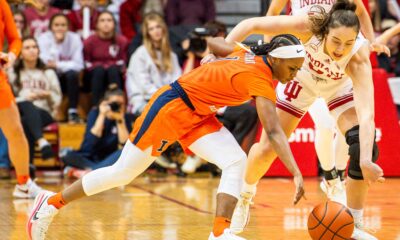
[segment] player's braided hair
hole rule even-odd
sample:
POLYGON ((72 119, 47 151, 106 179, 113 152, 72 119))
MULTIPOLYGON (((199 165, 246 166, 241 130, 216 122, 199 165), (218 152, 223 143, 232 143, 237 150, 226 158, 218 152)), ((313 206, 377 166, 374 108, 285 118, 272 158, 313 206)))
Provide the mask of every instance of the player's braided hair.
POLYGON ((335 4, 333 5, 331 10, 327 13, 321 6, 316 6, 312 7, 309 13, 309 19, 311 23, 311 30, 314 35, 320 40, 321 40, 329 33, 329 29, 343 26, 348 27, 353 27, 357 33, 360 29, 360 25, 359 20, 355 12, 356 10, 356 4, 347 0, 337 0, 335 4))
POLYGON ((293 35, 289 34, 283 34, 275 36, 271 39, 270 43, 265 43, 258 45, 254 45, 250 47, 251 51, 256 55, 268 55, 268 53, 275 49, 279 47, 285 46, 296 45, 301 45, 301 43, 299 39, 293 35))

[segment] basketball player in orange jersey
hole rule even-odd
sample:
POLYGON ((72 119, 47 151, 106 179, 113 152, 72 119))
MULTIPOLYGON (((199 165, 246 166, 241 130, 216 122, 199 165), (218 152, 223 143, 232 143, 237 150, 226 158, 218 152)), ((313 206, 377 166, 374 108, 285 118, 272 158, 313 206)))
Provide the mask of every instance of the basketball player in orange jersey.
POLYGON ((252 51, 242 49, 225 58, 195 69, 171 84, 163 87, 154 94, 142 114, 136 121, 132 132, 118 160, 114 165, 91 172, 61 192, 56 194, 49 192, 40 193, 37 197, 27 225, 28 235, 35 240, 44 239, 53 217, 65 204, 82 197, 92 195, 119 186, 128 184, 141 173, 171 144, 178 140, 184 148, 188 148, 197 155, 222 168, 222 174, 218 191, 216 213, 213 230, 210 234, 208 240, 243 240, 230 232, 230 220, 240 193, 245 165, 246 155, 230 132, 217 120, 215 115, 219 107, 228 106, 236 106, 254 98, 260 119, 273 147, 294 177, 296 187, 295 204, 304 194, 302 177, 294 160, 285 136, 277 119, 275 107, 275 94, 272 79, 277 78, 284 84, 293 78, 303 63, 305 51, 299 40, 291 35, 282 35, 274 37, 270 44, 254 47, 252 51))
MULTIPOLYGON (((375 140, 374 105, 374 89, 372 77, 372 68, 369 58, 370 50, 368 41, 359 33, 360 25, 358 18, 355 13, 356 5, 348 0, 337 0, 328 14, 320 6, 310 16, 271 16, 247 19, 239 23, 230 33, 226 39, 227 44, 223 45, 220 50, 225 51, 230 44, 232 49, 234 41, 241 41, 253 33, 272 35, 288 32, 300 38, 304 43, 306 55, 302 68, 293 80, 287 84, 279 83, 276 89, 277 95, 277 110, 280 123, 288 137, 297 126, 302 117, 317 97, 322 97, 328 104, 329 110, 335 118, 338 128, 345 137, 349 148, 350 159, 346 184, 347 204, 354 218, 355 226, 352 238, 359 240, 375 240, 376 238, 363 230, 363 210, 368 191, 369 185, 374 182, 384 182, 383 171, 375 162, 378 158, 378 149, 375 140)), ((250 150, 246 170, 245 181, 239 202, 234 214, 231 227, 234 232, 241 232, 249 220, 249 206, 255 194, 258 181, 270 167, 276 156, 269 144, 268 134, 263 133, 259 143, 254 144, 250 150)), ((215 42, 209 41, 213 50, 219 50, 215 46, 215 42)))
POLYGON ((10 8, 8 4, 5 0, 0 0, 0 45, 2 48, 5 38, 7 38, 9 45, 8 54, 0 50, 0 126, 8 142, 10 158, 15 168, 17 177, 17 184, 12 195, 17 198, 35 198, 41 189, 29 177, 29 148, 21 123, 19 114, 12 91, 7 81, 5 70, 5 68, 12 66, 21 49, 21 41, 18 34, 10 8))
MULTIPOLYGON (((324 178, 320 185, 322 189, 330 200, 339 202, 345 205, 347 204, 345 186, 345 172, 347 164, 349 158, 348 153, 348 146, 343 135, 336 128, 335 120, 330 113, 327 105, 323 98, 319 97, 314 102, 309 108, 308 111, 315 125, 315 148, 323 173, 324 178)), ((267 16, 279 15, 283 8, 289 3, 290 5, 290 14, 294 16, 306 15, 312 12, 316 5, 324 8, 328 13, 336 0, 322 1, 290 0, 273 0, 267 12, 267 16)), ((368 12, 364 6, 362 0, 353 0, 357 6, 356 13, 360 21, 361 29, 364 36, 370 41, 372 49, 377 50, 379 46, 375 41, 373 27, 368 12)))

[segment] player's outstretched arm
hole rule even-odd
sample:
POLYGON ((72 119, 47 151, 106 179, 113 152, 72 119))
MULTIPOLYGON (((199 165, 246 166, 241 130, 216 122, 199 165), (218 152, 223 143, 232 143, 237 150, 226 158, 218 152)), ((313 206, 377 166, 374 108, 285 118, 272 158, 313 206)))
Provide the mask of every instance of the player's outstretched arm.
POLYGON ((225 56, 229 54, 233 51, 235 42, 241 42, 249 36, 253 34, 262 34, 272 36, 289 33, 296 36, 302 40, 308 40, 312 33, 310 31, 308 27, 309 25, 308 16, 269 16, 267 17, 258 17, 246 19, 242 21, 237 25, 236 25, 225 39, 225 43, 221 42, 221 39, 209 39, 208 42, 211 51, 216 55, 221 56, 225 56), (227 53, 224 45, 227 45, 231 47, 231 52, 227 53))
POLYGON ((310 37, 310 34, 308 16, 267 16, 265 17, 258 17, 246 19, 242 21, 232 29, 232 30, 228 35, 225 40, 231 44, 237 42, 241 42, 245 39, 252 34, 262 34, 272 36, 289 33, 296 36, 302 40, 310 37))
MULTIPOLYGON (((266 16, 275 16, 280 15, 280 14, 286 5, 287 5, 288 1, 289 0, 273 0, 270 5, 266 14, 266 16)), ((267 35, 264 35, 264 42, 268 42, 270 41, 272 37, 267 35)))
POLYGON ((286 136, 280 124, 278 116, 276 112, 276 108, 275 104, 271 101, 263 97, 256 97, 256 106, 259 117, 267 136, 270 143, 277 154, 286 167, 291 173, 294 177, 294 179, 296 186, 296 194, 294 200, 295 205, 304 195, 304 192, 302 175, 295 161, 292 153, 286 136))
POLYGON ((391 38, 400 33, 400 23, 398 23, 398 24, 387 30, 382 34, 378 37, 376 38, 376 42, 382 43, 383 44, 387 44, 387 43, 391 38))
POLYGON ((360 157, 360 166, 364 176, 364 180, 369 183, 379 181, 379 182, 383 181, 383 171, 379 166, 372 162, 372 158, 373 146, 375 135, 374 108, 374 88, 372 76, 372 69, 369 57, 369 51, 368 46, 363 46, 351 59, 346 69, 347 74, 350 76, 353 82, 353 90, 356 112, 359 125, 360 157))

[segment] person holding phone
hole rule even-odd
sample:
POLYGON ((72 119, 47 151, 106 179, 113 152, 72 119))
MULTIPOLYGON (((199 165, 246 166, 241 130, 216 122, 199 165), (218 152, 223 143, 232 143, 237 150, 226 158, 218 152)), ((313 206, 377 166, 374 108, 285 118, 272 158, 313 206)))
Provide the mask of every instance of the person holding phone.
POLYGON ((78 151, 70 151, 61 156, 62 161, 68 166, 65 173, 70 176, 79 177, 91 170, 112 165, 118 158, 121 152, 120 148, 128 139, 129 133, 132 129, 133 115, 127 114, 125 110, 126 102, 123 91, 119 89, 116 88, 106 91, 104 99, 100 101, 99 105, 91 110, 88 115, 87 124, 84 139, 78 151))

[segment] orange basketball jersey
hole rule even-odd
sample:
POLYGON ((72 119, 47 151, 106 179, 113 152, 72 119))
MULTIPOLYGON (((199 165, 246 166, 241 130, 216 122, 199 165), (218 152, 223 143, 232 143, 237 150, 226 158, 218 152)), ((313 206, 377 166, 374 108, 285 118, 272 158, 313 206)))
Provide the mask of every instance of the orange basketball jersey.
POLYGON ((216 112, 218 108, 225 106, 234 106, 242 104, 255 96, 262 96, 275 102, 276 98, 272 78, 271 68, 267 65, 265 56, 256 56, 243 50, 240 50, 230 55, 226 58, 219 59, 214 62, 204 65, 182 76, 178 81, 189 97, 195 108, 198 114, 206 115, 216 112))
POLYGON ((244 51, 239 51, 224 59, 220 59, 215 62, 202 66, 183 76, 177 81, 158 90, 152 97, 141 115, 135 122, 134 128, 130 136, 132 143, 143 150, 152 147, 152 156, 158 156, 171 144, 176 141, 180 142, 183 148, 187 148, 195 141, 205 135, 218 131, 223 126, 214 115, 219 107, 239 105, 256 96, 262 96, 275 102, 275 94, 272 81, 272 75, 265 58, 253 55, 244 51))

